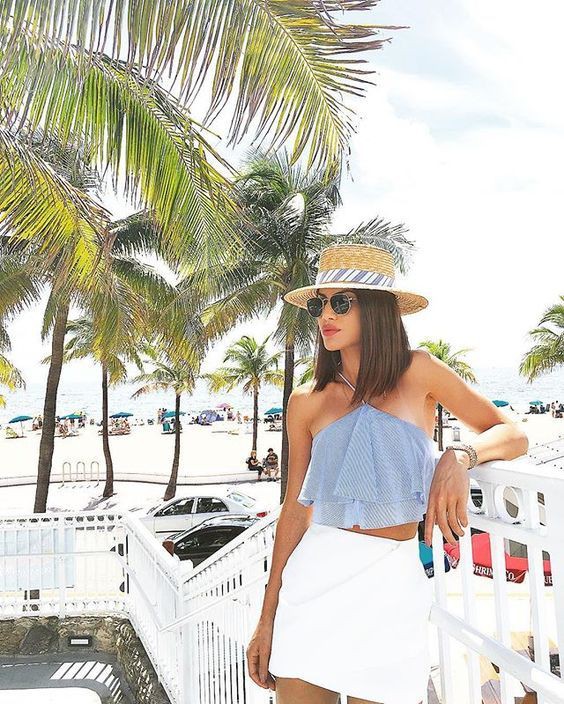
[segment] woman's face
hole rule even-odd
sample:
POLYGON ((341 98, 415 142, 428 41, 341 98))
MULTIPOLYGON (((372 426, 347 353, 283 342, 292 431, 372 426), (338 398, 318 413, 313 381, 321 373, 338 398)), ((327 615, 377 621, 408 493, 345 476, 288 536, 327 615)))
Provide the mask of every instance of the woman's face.
POLYGON ((360 344, 361 331, 360 326, 360 305, 354 290, 344 288, 340 289, 320 288, 317 296, 327 300, 323 308, 322 314, 317 320, 325 348, 330 351, 341 350, 347 347, 356 346, 360 344), (345 315, 339 315, 334 312, 328 300, 336 292, 345 292, 352 298, 350 310, 345 315))

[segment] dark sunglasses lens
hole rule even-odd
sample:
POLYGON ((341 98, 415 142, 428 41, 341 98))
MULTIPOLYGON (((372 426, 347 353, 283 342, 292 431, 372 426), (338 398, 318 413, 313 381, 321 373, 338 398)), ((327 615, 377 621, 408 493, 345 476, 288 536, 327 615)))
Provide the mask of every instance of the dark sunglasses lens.
POLYGON ((307 309, 310 315, 314 317, 319 317, 322 313, 323 307, 323 303, 322 298, 314 297, 307 300, 307 309))
POLYGON ((335 313, 342 315, 348 312, 350 308, 350 301, 347 295, 343 294, 335 294, 330 298, 331 305, 335 313))

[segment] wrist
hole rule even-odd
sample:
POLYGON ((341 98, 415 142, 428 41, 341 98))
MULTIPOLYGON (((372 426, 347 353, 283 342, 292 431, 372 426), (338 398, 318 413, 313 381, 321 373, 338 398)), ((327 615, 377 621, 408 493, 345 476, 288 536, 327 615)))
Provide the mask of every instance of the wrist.
POLYGON ((275 615, 274 613, 270 613, 266 612, 268 613, 262 613, 259 618, 259 625, 263 627, 272 627, 273 625, 275 615))
POLYGON ((469 467, 471 462, 470 457, 466 451, 460 450, 454 450, 455 455, 458 463, 463 465, 467 470, 469 467))
POLYGON ((446 451, 452 452, 456 460, 457 464, 462 465, 467 471, 470 467, 471 463, 471 459, 469 454, 464 450, 456 448, 451 447, 447 447, 446 451))

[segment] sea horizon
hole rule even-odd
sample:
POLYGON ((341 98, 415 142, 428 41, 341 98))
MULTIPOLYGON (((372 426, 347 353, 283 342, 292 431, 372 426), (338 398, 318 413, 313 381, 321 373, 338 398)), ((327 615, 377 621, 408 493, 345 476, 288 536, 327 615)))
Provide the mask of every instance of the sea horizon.
MULTIPOLYGON (((479 383, 469 385, 490 399, 506 400, 518 411, 526 411, 530 400, 539 400, 545 403, 555 400, 564 401, 564 368, 542 376, 530 384, 512 367, 495 366, 489 367, 474 366, 474 371, 479 383)), ((98 422, 101 418, 101 384, 91 379, 78 383, 74 380, 65 380, 64 375, 60 382, 57 403, 57 414, 62 415, 81 410, 98 422)), ((109 402, 110 414, 120 411, 132 412, 136 418, 155 418, 158 408, 174 409, 174 394, 170 392, 159 392, 148 394, 136 399, 130 397, 139 386, 127 383, 109 389, 109 402)), ((252 396, 237 390, 227 393, 211 394, 207 389, 207 383, 203 380, 197 380, 194 394, 182 396, 181 408, 184 412, 197 413, 209 408, 214 408, 221 403, 230 403, 235 410, 252 414, 253 404, 252 396)), ((35 416, 42 413, 45 390, 44 384, 32 382, 24 389, 12 393, 3 391, 7 404, 5 408, 0 408, 0 425, 5 426, 12 417, 19 415, 35 416)), ((272 406, 282 406, 282 389, 266 386, 259 391, 259 411, 261 415, 272 406)))

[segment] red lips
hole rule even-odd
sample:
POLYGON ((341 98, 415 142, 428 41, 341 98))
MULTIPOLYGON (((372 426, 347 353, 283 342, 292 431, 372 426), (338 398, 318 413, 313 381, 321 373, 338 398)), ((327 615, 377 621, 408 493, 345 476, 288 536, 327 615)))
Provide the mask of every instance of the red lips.
POLYGON ((339 331, 340 330, 334 327, 328 326, 326 327, 322 327, 322 333, 325 334, 329 334, 334 333, 339 331))

